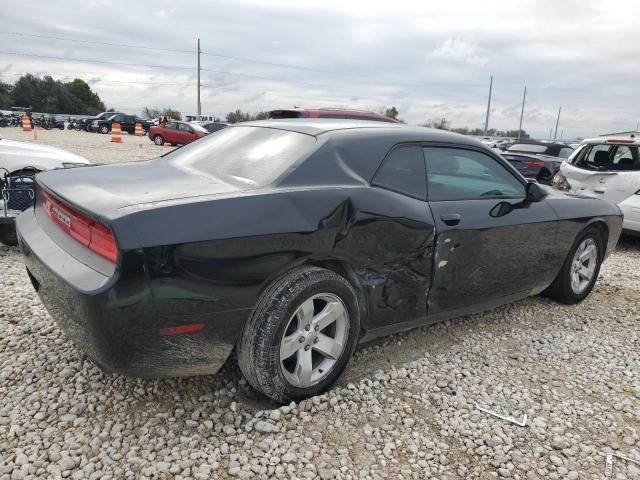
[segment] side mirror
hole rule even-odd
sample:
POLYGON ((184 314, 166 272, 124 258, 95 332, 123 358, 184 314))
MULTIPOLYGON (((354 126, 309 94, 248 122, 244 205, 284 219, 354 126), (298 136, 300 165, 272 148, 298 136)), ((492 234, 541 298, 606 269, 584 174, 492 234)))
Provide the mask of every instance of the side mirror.
POLYGON ((547 195, 547 194, 543 189, 538 183, 528 183, 526 189, 526 196, 528 201, 534 202, 538 202, 543 200, 547 195))
POLYGON ((490 216, 495 217, 501 217, 511 212, 515 208, 513 204, 504 201, 495 205, 490 211, 490 216))

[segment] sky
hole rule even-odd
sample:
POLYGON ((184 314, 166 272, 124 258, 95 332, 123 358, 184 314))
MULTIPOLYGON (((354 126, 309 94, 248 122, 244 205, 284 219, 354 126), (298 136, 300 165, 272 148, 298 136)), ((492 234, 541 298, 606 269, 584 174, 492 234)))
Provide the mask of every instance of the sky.
POLYGON ((280 0, 262 1, 168 0, 117 2, 110 0, 24 1, 30 8, 19 8, 15 0, 0 0, 0 80, 12 83, 23 73, 48 74, 59 80, 85 79, 109 108, 139 114, 143 107, 173 107, 186 114, 197 113, 197 38, 201 40, 202 113, 223 116, 231 110, 259 111, 281 108, 343 107, 377 111, 394 104, 405 122, 418 125, 430 119, 446 118, 453 127, 482 127, 485 120, 490 79, 493 83, 489 128, 518 129, 524 86, 528 87, 522 128, 538 138, 548 138, 562 107, 557 136, 567 139, 635 129, 640 119, 640 34, 638 1, 551 0, 471 1, 280 0))

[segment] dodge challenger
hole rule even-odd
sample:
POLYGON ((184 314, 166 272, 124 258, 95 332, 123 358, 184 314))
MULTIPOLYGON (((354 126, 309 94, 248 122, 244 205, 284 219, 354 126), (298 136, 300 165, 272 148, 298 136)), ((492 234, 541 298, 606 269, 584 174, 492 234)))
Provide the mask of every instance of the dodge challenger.
POLYGON ((153 160, 37 174, 35 207, 17 217, 18 238, 30 280, 51 315, 71 339, 103 369, 133 376, 149 377, 212 374, 222 366, 235 348, 241 371, 253 388, 281 403, 307 397, 327 390, 344 370, 357 343, 382 335, 493 307, 541 293, 570 305, 581 301, 592 291, 601 264, 617 243, 623 219, 617 205, 601 200, 563 193, 526 180, 509 163, 476 140, 448 132, 401 125, 351 120, 288 119, 245 123, 230 127, 153 160))

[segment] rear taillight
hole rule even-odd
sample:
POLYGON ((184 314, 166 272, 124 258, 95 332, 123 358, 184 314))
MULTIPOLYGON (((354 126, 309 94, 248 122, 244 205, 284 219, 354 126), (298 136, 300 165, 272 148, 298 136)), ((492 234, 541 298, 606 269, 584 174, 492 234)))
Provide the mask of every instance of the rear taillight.
POLYGON ((46 192, 41 189, 40 194, 41 203, 43 208, 51 220, 70 236, 93 252, 114 263, 117 261, 117 244, 112 232, 106 227, 94 221, 65 205, 46 192))
POLYGON ((572 188, 571 187, 565 176, 558 172, 554 177, 552 183, 552 187, 558 190, 564 191, 568 191, 572 188))
POLYGON ((525 160, 521 162, 523 166, 524 165, 533 167, 537 167, 541 168, 545 166, 545 163, 542 161, 529 160, 525 160))

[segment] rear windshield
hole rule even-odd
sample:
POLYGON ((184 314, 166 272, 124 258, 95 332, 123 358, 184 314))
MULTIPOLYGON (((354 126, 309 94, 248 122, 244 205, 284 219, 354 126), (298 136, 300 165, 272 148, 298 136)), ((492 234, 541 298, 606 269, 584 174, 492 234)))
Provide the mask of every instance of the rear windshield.
POLYGON ((291 131, 260 127, 242 126, 235 126, 204 137, 200 140, 173 151, 163 157, 177 167, 195 174, 207 174, 234 183, 239 183, 261 186, 271 183, 297 161, 310 152, 316 142, 315 137, 291 131))
POLYGON ((579 154, 572 158, 572 160, 576 166, 589 170, 620 171, 636 171, 640 170, 640 153, 637 146, 618 145, 606 144, 597 144, 593 145, 589 145, 585 148, 580 150, 579 154))
POLYGON ((515 144, 511 146, 506 150, 513 151, 525 152, 536 153, 543 153, 549 148, 545 145, 527 144, 515 144))

